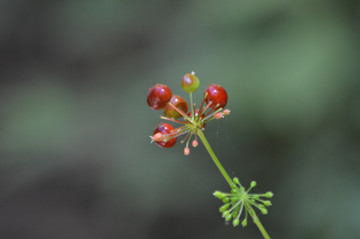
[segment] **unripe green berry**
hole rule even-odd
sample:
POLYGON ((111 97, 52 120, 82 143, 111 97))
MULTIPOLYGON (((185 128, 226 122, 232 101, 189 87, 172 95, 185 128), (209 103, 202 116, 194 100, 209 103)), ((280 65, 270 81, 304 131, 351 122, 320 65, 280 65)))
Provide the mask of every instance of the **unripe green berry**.
POLYGON ((200 82, 198 78, 199 77, 196 77, 194 72, 190 73, 192 74, 185 74, 181 82, 181 86, 184 91, 188 93, 192 93, 196 91, 198 89, 200 82))
POLYGON ((236 177, 235 178, 234 176, 233 181, 235 184, 240 184, 239 179, 236 177))
POLYGON ((255 187, 257 185, 256 181, 252 181, 250 185, 251 188, 255 187))
POLYGON ((242 226, 245 227, 247 226, 247 219, 245 218, 242 222, 242 226))
POLYGON ((265 192, 265 197, 270 198, 272 198, 274 194, 270 191, 266 193, 265 192))
POLYGON ((268 212, 268 210, 264 207, 259 207, 259 211, 260 210, 262 214, 266 215, 268 212))
POLYGON ((234 227, 238 226, 240 222, 239 219, 234 219, 233 221, 233 225, 234 227))
POLYGON ((220 199, 224 198, 224 197, 223 193, 219 191, 215 191, 213 194, 216 198, 220 199))
POLYGON ((264 201, 263 203, 264 205, 269 207, 270 206, 272 205, 271 201, 264 201))
POLYGON ((232 188, 231 193, 236 194, 238 191, 235 189, 233 189, 232 188))
POLYGON ((232 215, 230 214, 231 215, 227 215, 225 219, 226 221, 230 221, 232 219, 232 215))
POLYGON ((224 198, 221 200, 225 203, 228 203, 229 201, 229 199, 225 197, 226 198, 224 198))
POLYGON ((226 204, 220 207, 219 210, 221 212, 223 212, 229 208, 230 204, 229 202, 228 204, 226 204))
POLYGON ((225 211, 222 213, 222 217, 226 217, 225 218, 231 213, 229 211, 225 211))
POLYGON ((239 211, 235 209, 233 213, 232 212, 233 218, 236 218, 238 216, 239 212, 239 211))

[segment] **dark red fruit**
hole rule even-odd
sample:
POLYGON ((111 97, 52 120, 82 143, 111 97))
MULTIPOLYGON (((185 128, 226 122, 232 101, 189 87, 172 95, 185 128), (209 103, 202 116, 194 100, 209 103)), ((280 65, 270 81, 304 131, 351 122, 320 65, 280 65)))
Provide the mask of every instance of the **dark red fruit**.
POLYGON ((155 86, 150 89, 149 88, 149 93, 147 97, 147 102, 150 107, 156 110, 158 110, 163 109, 170 100, 172 96, 172 93, 170 89, 166 85, 160 84, 156 84, 155 86))
POLYGON ((209 104, 209 102, 213 102, 212 103, 209 107, 213 109, 217 108, 216 109, 225 107, 227 103, 228 97, 226 92, 222 86, 215 84, 211 84, 206 90, 204 94, 208 93, 205 99, 206 103, 209 104))
MULTIPOLYGON (((185 113, 187 113, 188 109, 188 105, 186 101, 181 97, 177 95, 173 95, 171 98, 170 103, 171 103, 176 107, 181 110, 185 113)), ((164 115, 169 118, 178 118, 182 116, 181 114, 172 107, 170 105, 166 105, 164 112, 164 115)))
POLYGON ((188 93, 190 93, 195 92, 198 88, 200 83, 198 77, 197 77, 193 74, 195 74, 194 72, 190 74, 185 74, 183 78, 182 79, 181 85, 184 91, 188 93))
MULTIPOLYGON (((166 123, 161 123, 157 125, 154 131, 153 135, 157 134, 155 133, 161 133, 165 138, 168 136, 164 136, 170 134, 173 129, 174 129, 170 124, 166 123)), ((173 147, 177 140, 177 138, 175 137, 167 141, 163 141, 157 142, 155 141, 158 145, 165 148, 168 148, 173 147)))

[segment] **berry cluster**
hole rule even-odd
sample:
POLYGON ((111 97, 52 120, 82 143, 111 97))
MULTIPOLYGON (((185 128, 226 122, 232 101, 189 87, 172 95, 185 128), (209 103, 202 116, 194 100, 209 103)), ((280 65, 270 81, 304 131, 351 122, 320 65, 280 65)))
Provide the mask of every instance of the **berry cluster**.
POLYGON ((249 213, 253 219, 255 223, 259 220, 253 208, 253 206, 259 209, 261 213, 265 215, 269 211, 265 208, 272 205, 270 201, 261 199, 261 197, 269 198, 273 198, 273 193, 270 191, 264 194, 249 194, 250 190, 256 186, 256 182, 252 181, 248 190, 247 190, 240 184, 239 179, 235 177, 231 186, 231 193, 224 193, 216 190, 213 194, 215 197, 223 201, 224 205, 219 208, 219 210, 222 214, 226 221, 230 221, 233 219, 232 223, 234 227, 239 225, 242 212, 245 211, 245 216, 241 223, 244 228, 247 224, 247 218, 249 213))
POLYGON ((149 93, 147 97, 147 103, 152 109, 159 110, 164 109, 164 116, 159 117, 162 119, 181 124, 181 127, 174 129, 173 126, 167 123, 161 123, 156 126, 152 136, 149 137, 161 147, 168 148, 173 147, 180 135, 185 135, 184 139, 180 142, 183 143, 186 141, 186 146, 184 150, 184 154, 187 155, 191 152, 188 146, 193 135, 195 139, 191 142, 193 147, 197 147, 198 145, 197 137, 199 130, 204 130, 205 124, 214 119, 219 119, 231 113, 229 109, 222 110, 227 105, 228 95, 222 86, 216 84, 212 84, 205 90, 203 100, 200 107, 196 109, 196 104, 193 103, 192 97, 192 93, 198 89, 200 82, 197 76, 193 72, 184 75, 181 82, 181 86, 184 91, 190 94, 190 112, 188 112, 189 108, 187 102, 180 96, 172 94, 171 90, 166 85, 158 84, 149 89, 149 93), (182 117, 185 121, 177 120, 182 117))

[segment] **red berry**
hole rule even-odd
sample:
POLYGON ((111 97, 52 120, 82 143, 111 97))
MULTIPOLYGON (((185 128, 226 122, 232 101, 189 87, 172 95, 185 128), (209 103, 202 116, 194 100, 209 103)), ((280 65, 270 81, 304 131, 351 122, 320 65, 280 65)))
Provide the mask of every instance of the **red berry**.
POLYGON ((166 105, 170 100, 172 96, 172 93, 170 89, 166 85, 160 84, 156 84, 155 86, 150 89, 149 88, 149 93, 147 97, 147 102, 150 107, 156 110, 159 110, 165 107, 166 105))
MULTIPOLYGON (((188 105, 186 101, 181 97, 177 95, 173 95, 170 101, 174 106, 181 110, 185 113, 187 113, 188 109, 188 105)), ((178 118, 182 116, 181 114, 172 107, 170 105, 166 105, 164 112, 164 115, 169 118, 178 118)))
POLYGON ((222 86, 215 84, 211 84, 206 90, 204 94, 208 93, 205 99, 206 103, 209 104, 209 102, 213 102, 212 103, 209 107, 213 109, 217 108, 216 109, 225 107, 227 103, 228 97, 226 92, 222 86), (218 107, 215 106, 219 105, 218 106, 218 107))
MULTIPOLYGON (((161 133, 163 136, 166 135, 170 134, 173 129, 174 129, 170 124, 166 123, 161 123, 157 125, 154 131, 153 135, 158 134, 156 133, 161 133)), ((174 137, 167 141, 166 140, 164 141, 155 141, 158 145, 165 148, 169 148, 173 146, 176 143, 177 139, 178 138, 174 137)), ((166 136, 164 137, 166 138, 166 136)))
POLYGON ((183 78, 182 79, 181 86, 185 92, 190 93, 195 92, 198 88, 200 83, 198 77, 197 77, 193 74, 195 74, 194 72, 190 74, 185 74, 183 78))

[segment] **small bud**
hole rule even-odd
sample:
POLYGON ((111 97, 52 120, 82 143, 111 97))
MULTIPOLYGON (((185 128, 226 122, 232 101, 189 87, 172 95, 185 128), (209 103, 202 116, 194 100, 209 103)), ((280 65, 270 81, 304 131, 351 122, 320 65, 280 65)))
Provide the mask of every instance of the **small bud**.
POLYGON ((233 220, 233 225, 234 227, 238 226, 240 222, 239 219, 238 220, 237 218, 233 220))
POLYGON ((232 189, 231 192, 233 194, 237 194, 239 192, 235 189, 232 189))
POLYGON ((163 139, 163 135, 162 134, 158 132, 159 133, 154 134, 153 139, 155 142, 161 142, 163 139))
POLYGON ((264 207, 259 207, 259 209, 263 215, 266 215, 268 212, 268 210, 264 207))
POLYGON ((263 201, 263 204, 268 207, 272 205, 271 201, 263 201))
POLYGON ((238 216, 239 212, 239 211, 235 209, 233 213, 233 218, 236 218, 238 216))
POLYGON ((228 203, 229 201, 229 199, 225 197, 226 198, 224 198, 221 200, 225 203, 228 203))
POLYGON ((195 147, 199 146, 198 145, 198 141, 197 140, 193 140, 192 142, 192 146, 195 147))
POLYGON ((219 208, 219 211, 223 213, 224 211, 225 213, 225 209, 226 210, 230 207, 230 203, 226 204, 225 204, 219 208))
POLYGON ((223 199, 224 197, 223 193, 219 191, 215 191, 213 194, 216 198, 223 199))
POLYGON ((225 219, 226 221, 230 221, 232 219, 232 215, 230 214, 231 215, 227 215, 225 219))
POLYGON ((265 194, 264 196, 268 198, 272 198, 274 194, 270 191, 266 193, 265 194))
POLYGON ((231 216, 229 212, 230 211, 225 211, 222 213, 222 217, 226 218, 226 217, 230 215, 231 216))
POLYGON ((242 222, 242 226, 245 227, 247 226, 247 219, 245 218, 242 222))
POLYGON ((224 117, 225 116, 229 115, 231 111, 229 109, 225 109, 223 112, 224 117))
POLYGON ((190 153, 190 149, 187 147, 185 147, 184 150, 184 155, 189 155, 190 153))
POLYGON ((257 185, 256 181, 252 181, 250 185, 251 188, 253 188, 257 185))
POLYGON ((216 113, 215 116, 216 119, 224 118, 223 114, 220 112, 218 113, 216 113))
POLYGON ((236 177, 235 178, 234 176, 233 181, 235 184, 240 184, 239 179, 236 177))
POLYGON ((257 194, 254 194, 253 197, 255 199, 259 199, 261 197, 257 194))

